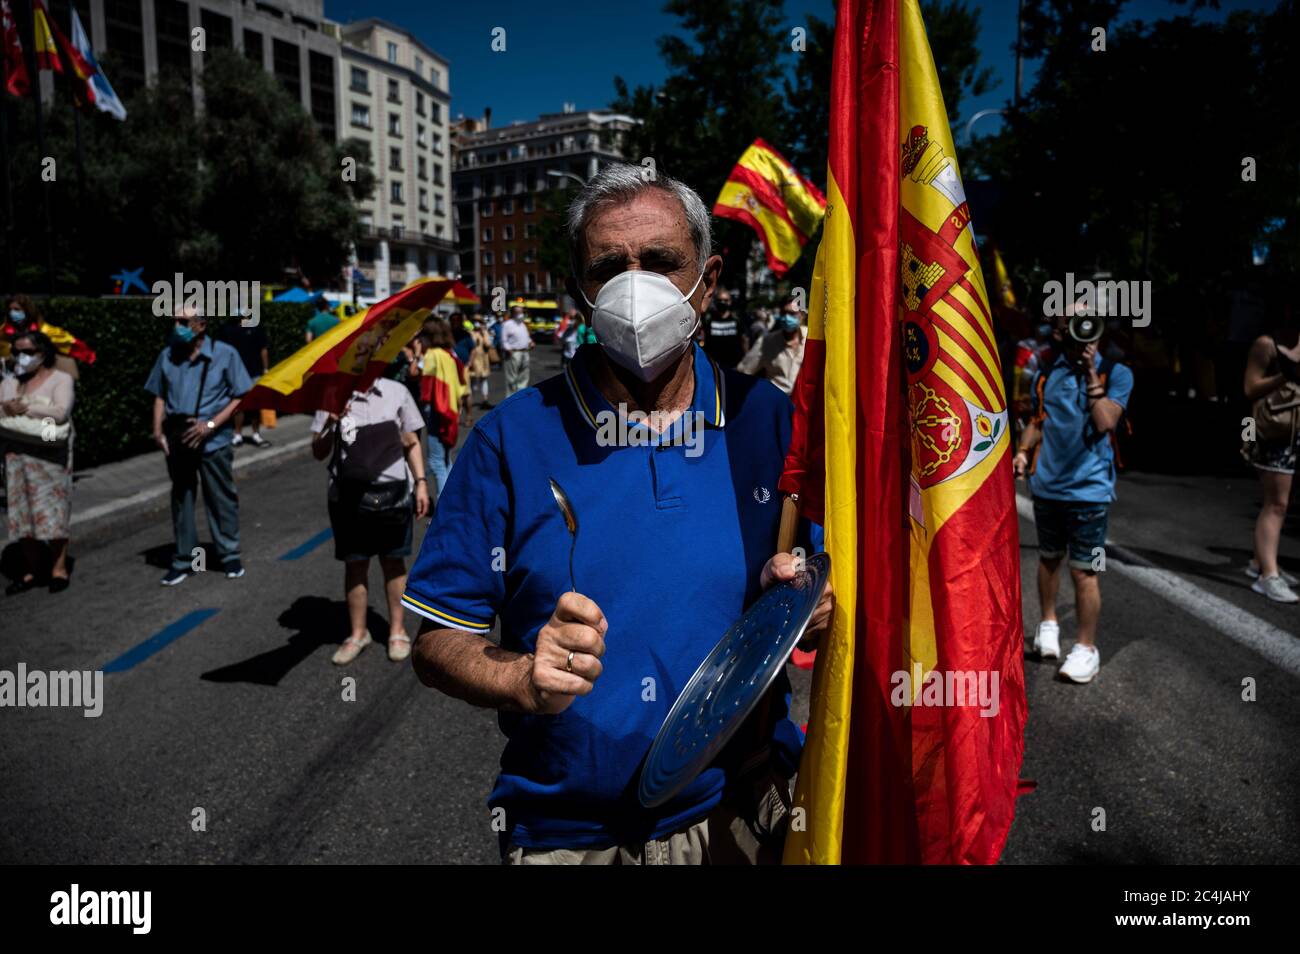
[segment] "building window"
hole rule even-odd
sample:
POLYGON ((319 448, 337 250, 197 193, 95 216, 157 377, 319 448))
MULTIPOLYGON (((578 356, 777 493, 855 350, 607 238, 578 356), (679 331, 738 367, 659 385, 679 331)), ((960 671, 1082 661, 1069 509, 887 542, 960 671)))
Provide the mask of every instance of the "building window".
POLYGON ((371 128, 370 114, 369 107, 365 105, 354 102, 351 105, 351 123, 355 126, 368 129, 371 128))
POLYGON ((526 195, 522 201, 522 211, 525 213, 531 213, 535 211, 535 205, 533 195, 526 195))
MULTIPOLYGON (((418 208, 422 211, 429 211, 428 198, 428 189, 420 188, 418 192, 418 208)), ((426 229, 422 229, 422 231, 426 231, 426 229)))
POLYGON ((398 62, 398 45, 391 41, 387 43, 387 56, 388 62, 395 64, 398 62))
POLYGON ((335 64, 333 57, 313 50, 308 50, 309 63, 310 101, 311 113, 327 142, 333 142, 337 139, 336 126, 335 64))
POLYGON ((426 143, 426 132, 423 124, 417 124, 417 146, 424 147, 426 143))
POLYGON ((423 62, 420 56, 414 56, 414 71, 417 75, 421 75, 423 72, 423 62))
POLYGON ((210 49, 222 48, 227 49, 233 48, 233 22, 231 18, 200 7, 200 21, 207 38, 207 44, 210 49))
POLYGON ((480 203, 480 217, 491 217, 493 214, 493 203, 490 201, 485 201, 480 203))
POLYGON ((502 230, 502 236, 504 241, 514 241, 514 226, 511 224, 504 224, 502 230))
POLYGON ((437 223, 435 226, 435 234, 439 237, 443 237, 445 229, 443 224, 437 223))
POLYGON ((525 274, 524 288, 525 292, 536 292, 536 282, 535 273, 529 272, 525 274))
POLYGON ((365 93, 369 93, 368 72, 360 67, 352 66, 350 69, 350 87, 353 91, 365 93))
POLYGON ((503 264, 509 265, 514 263, 514 249, 505 249, 503 252, 503 264))
MULTIPOLYGON (((401 181, 394 180, 390 184, 390 199, 393 203, 400 204, 404 204, 403 193, 403 185, 401 181)), ((399 228, 396 224, 394 227, 399 228)))
POLYGON ((244 43, 244 56, 261 68, 264 60, 263 42, 264 42, 262 33, 247 28, 243 31, 244 43))
POLYGON ((366 244, 359 244, 357 247, 357 257, 359 262, 366 263, 370 263, 374 261, 374 247, 366 244))
POLYGON ((420 230, 421 234, 428 234, 428 220, 423 218, 419 220, 420 222, 420 230))
POLYGON ((430 118, 435 122, 441 122, 441 108, 439 103, 430 101, 430 118))
POLYGON ((389 169, 393 171, 402 171, 402 156, 401 149, 396 147, 390 147, 389 152, 389 169))
POLYGON ((523 254, 523 261, 526 263, 532 263, 536 261, 536 250, 528 247, 523 254))
POLYGON ((399 82, 394 79, 387 79, 387 100, 391 103, 401 103, 399 82))
POLYGON ((401 128, 400 115, 395 113, 388 113, 388 134, 394 136, 401 137, 401 128))
POLYGON ((482 229, 482 241, 489 242, 493 240, 493 229, 491 226, 487 226, 482 229))
POLYGON ((436 185, 444 185, 443 172, 443 166, 439 163, 434 163, 433 168, 433 180, 436 185))
POLYGON ((418 91, 416 93, 416 100, 415 111, 418 116, 425 116, 424 94, 418 91))
MULTIPOLYGON (((145 86, 145 70, 142 8, 139 0, 103 0, 107 47, 114 52, 114 61, 112 65, 113 83, 124 102, 131 93, 145 86)), ((260 66, 260 34, 257 34, 259 41, 258 49, 260 66)), ((89 18, 83 16, 83 23, 89 18)))
POLYGON ((536 236, 537 229, 536 224, 531 222, 529 223, 525 223, 523 233, 525 238, 532 238, 536 236))
MULTIPOLYGON (((301 100, 300 48, 295 44, 272 37, 273 72, 276 78, 297 102, 301 100)), ((169 4, 169 6, 181 6, 178 4, 169 4)))
POLYGON ((431 151, 436 155, 441 156, 444 154, 441 134, 435 133, 432 136, 432 142, 431 151))
POLYGON ((427 180, 427 168, 426 159, 422 156, 417 156, 417 174, 420 179, 427 180))
POLYGON ((444 198, 440 193, 435 196, 435 206, 434 210, 437 215, 445 215, 445 211, 444 198))
POLYGON ((155 6, 155 26, 158 67, 160 72, 170 72, 180 75, 188 82, 192 73, 189 18, 189 5, 178 3, 167 3, 155 6))
POLYGON ((441 76, 440 71, 436 68, 430 68, 430 81, 433 86, 438 87, 441 85, 441 76))
POLYGON ((482 254, 483 259, 482 264, 486 266, 490 266, 494 264, 493 259, 493 254, 491 250, 484 250, 482 254))
POLYGON ((505 199, 502 203, 502 215, 509 215, 514 213, 514 204, 512 199, 505 199))

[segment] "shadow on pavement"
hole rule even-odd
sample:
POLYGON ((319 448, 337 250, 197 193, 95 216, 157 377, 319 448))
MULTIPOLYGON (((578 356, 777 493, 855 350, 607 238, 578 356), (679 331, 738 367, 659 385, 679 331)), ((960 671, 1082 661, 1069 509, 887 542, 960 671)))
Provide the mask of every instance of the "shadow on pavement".
MULTIPOLYGON (((299 597, 277 620, 282 627, 296 631, 286 644, 232 664, 203 673, 200 678, 207 681, 224 683, 243 682, 275 687, 295 667, 309 657, 321 646, 340 644, 349 633, 349 623, 346 603, 317 596, 299 597)), ((377 642, 382 642, 387 633, 387 622, 374 610, 370 608, 366 625, 377 642)))

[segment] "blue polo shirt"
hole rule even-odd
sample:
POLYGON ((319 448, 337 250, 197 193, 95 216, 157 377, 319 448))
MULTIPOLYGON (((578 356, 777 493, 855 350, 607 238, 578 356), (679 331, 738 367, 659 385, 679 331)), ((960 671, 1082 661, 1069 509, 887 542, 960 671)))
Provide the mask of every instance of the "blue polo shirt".
MULTIPOLYGON (((506 843, 539 848, 613 846, 661 837, 701 819, 720 800, 732 752, 717 761, 676 798, 655 810, 642 809, 636 795, 641 763, 673 702, 724 632, 760 594, 760 571, 774 551, 781 510, 777 486, 791 432, 791 401, 769 382, 722 369, 694 345, 695 392, 691 412, 704 422, 701 444, 690 437, 653 446, 611 445, 599 429, 615 411, 596 388, 587 370, 600 346, 584 345, 564 373, 513 395, 477 423, 457 458, 407 582, 404 605, 443 626, 487 635, 499 619, 502 647, 519 652, 531 652, 560 595, 569 590, 570 536, 548 485, 552 476, 572 500, 579 524, 573 561, 575 588, 599 605, 608 620, 603 672, 591 692, 554 717, 500 712, 499 725, 508 739, 489 804, 505 808, 506 843)), ((793 771, 801 739, 788 718, 788 684, 783 673, 768 727, 775 757, 793 771)))
MULTIPOLYGON (((197 401, 199 418, 210 419, 234 399, 242 396, 252 388, 252 381, 237 350, 227 343, 214 340, 205 334, 196 358, 180 357, 169 347, 162 349, 145 384, 146 391, 164 398, 166 415, 194 415, 197 401), (206 362, 208 369, 207 376, 203 379, 203 367, 206 362), (203 388, 201 399, 199 393, 200 382, 203 388)), ((203 454, 210 454, 230 444, 233 438, 233 425, 230 420, 203 443, 203 454)))
MULTIPOLYGON (((1039 380, 1045 376, 1042 387, 1042 442, 1029 483, 1033 497, 1056 500, 1098 503, 1115 501, 1116 472, 1113 447, 1109 435, 1097 431, 1087 407, 1086 384, 1083 375, 1076 372, 1066 355, 1059 355, 1050 367, 1035 377, 1032 402, 1035 416, 1039 413, 1039 380)), ((1115 362, 1111 367, 1105 385, 1106 397, 1126 408, 1133 386, 1133 374, 1127 366, 1115 362)), ((1095 364, 1100 369, 1103 359, 1097 354, 1095 364)))

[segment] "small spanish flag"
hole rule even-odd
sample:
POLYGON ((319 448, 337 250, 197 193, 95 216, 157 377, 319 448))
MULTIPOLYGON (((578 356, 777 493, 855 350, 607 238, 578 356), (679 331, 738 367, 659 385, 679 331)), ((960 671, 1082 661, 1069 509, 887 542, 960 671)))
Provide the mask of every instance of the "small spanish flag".
POLYGON ((804 177, 778 152, 759 137, 748 147, 730 174, 715 203, 712 214, 747 224, 757 232, 763 242, 769 268, 778 276, 785 274, 798 258, 809 237, 815 232, 823 217, 826 205, 825 196, 813 183, 804 177))
POLYGON ((58 53, 56 43, 44 5, 40 0, 33 0, 34 53, 38 71, 51 70, 59 73, 63 73, 63 66, 58 53))

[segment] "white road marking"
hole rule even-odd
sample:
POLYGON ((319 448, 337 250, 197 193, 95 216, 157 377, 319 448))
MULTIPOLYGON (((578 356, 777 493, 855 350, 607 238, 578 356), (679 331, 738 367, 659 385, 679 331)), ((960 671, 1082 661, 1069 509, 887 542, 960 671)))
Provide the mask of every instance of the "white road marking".
MULTIPOLYGON (((1162 568, 1131 565, 1108 556, 1107 571, 1115 571, 1132 579, 1141 586, 1173 603, 1190 615, 1205 623, 1229 638, 1250 649, 1293 676, 1300 678, 1300 639, 1239 607, 1201 588, 1172 572, 1162 568)), ((1030 522, 1034 522, 1032 502, 1017 492, 1016 500, 1018 513, 1030 522)))

